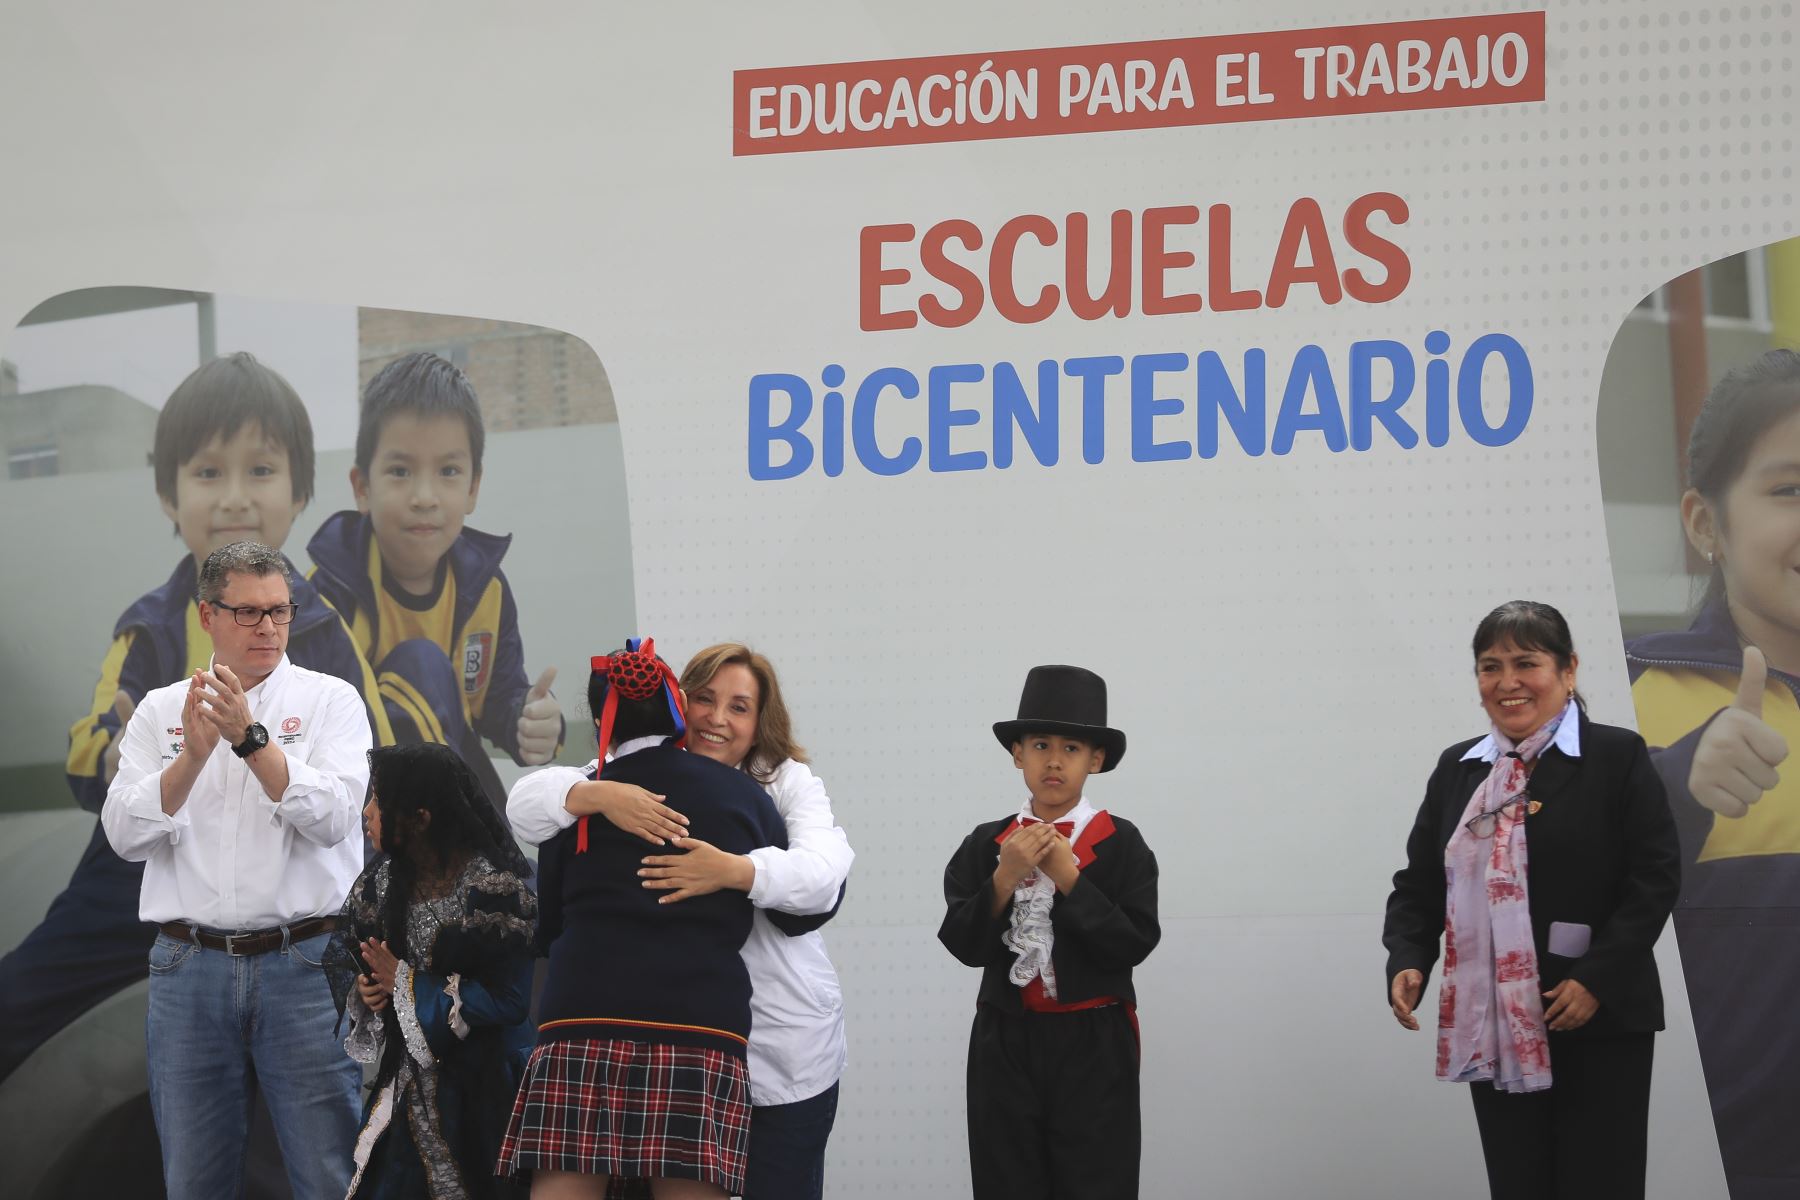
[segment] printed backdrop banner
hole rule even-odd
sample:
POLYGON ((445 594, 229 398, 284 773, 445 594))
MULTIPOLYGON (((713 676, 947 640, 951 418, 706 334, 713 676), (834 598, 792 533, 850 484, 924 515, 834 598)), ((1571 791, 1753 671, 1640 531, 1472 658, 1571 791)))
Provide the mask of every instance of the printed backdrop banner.
MULTIPOLYGON (((747 639, 777 662, 804 742, 857 852, 847 903, 825 934, 842 979, 852 1055, 828 1163, 832 1197, 966 1195, 963 1060, 978 979, 937 944, 943 865, 969 827, 1017 810, 1023 785, 988 727, 1011 715, 1031 664, 1077 662, 1103 674, 1132 755, 1088 795, 1139 826, 1161 862, 1163 943, 1141 970, 1145 1196, 1479 1195, 1479 1147, 1466 1098, 1432 1079, 1433 1041, 1395 1026, 1381 986, 1380 910, 1431 767, 1445 745, 1483 731, 1468 641, 1481 614, 1515 596, 1554 602, 1570 618, 1595 719, 1634 723, 1596 461, 1596 401, 1613 336, 1647 293, 1696 266, 1796 235, 1792 5, 1599 0, 1529 9, 1490 3, 1118 5, 479 6, 313 8, 58 6, 27 0, 0 15, 0 330, 72 289, 128 285, 525 323, 580 338, 602 362, 616 408, 630 546, 582 534, 619 519, 617 489, 587 487, 580 467, 516 476, 501 516, 521 555, 558 557, 529 599, 527 638, 562 662, 643 631, 678 659, 712 640, 747 639)), ((60 612, 27 596, 109 587, 109 518, 51 479, 6 484, 10 575, 60 577, 10 590, 0 662, 15 672, 60 612), (31 525, 68 531, 47 551, 31 525)), ((1650 1194, 1686 1198, 1727 1194, 1673 937, 1659 950, 1671 1022, 1656 1051, 1650 1194)), ((92 657, 67 665, 79 701, 92 695, 92 657)), ((586 720, 567 672, 557 687, 573 729, 586 720)), ((18 478, 42 452, 8 443, 18 478)))

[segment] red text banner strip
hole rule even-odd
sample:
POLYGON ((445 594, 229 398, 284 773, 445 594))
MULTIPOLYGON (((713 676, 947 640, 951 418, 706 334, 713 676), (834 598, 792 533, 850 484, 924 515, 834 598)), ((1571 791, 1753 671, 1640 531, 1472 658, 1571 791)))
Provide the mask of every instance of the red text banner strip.
POLYGON ((1545 95, 1543 11, 1124 43, 742 70, 733 73, 734 155, 751 155, 1331 116, 1542 101, 1545 95))

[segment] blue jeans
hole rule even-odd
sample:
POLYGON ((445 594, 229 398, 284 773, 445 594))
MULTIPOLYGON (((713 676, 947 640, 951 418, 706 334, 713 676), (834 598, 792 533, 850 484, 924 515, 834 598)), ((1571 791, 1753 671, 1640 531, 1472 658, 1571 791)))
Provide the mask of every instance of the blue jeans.
POLYGON ((150 1097, 162 1149, 167 1193, 172 1197, 231 1197, 241 1193, 253 1077, 266 1100, 295 1200, 341 1200, 347 1190, 359 1120, 360 1070, 345 1053, 335 1034, 337 1012, 319 960, 330 937, 322 934, 261 955, 236 957, 159 934, 150 952, 147 1039, 150 1097))
POLYGON ((825 1146, 835 1121, 840 1087, 835 1082, 830 1088, 816 1096, 789 1104, 753 1107, 744 1193, 744 1200, 822 1200, 825 1146))

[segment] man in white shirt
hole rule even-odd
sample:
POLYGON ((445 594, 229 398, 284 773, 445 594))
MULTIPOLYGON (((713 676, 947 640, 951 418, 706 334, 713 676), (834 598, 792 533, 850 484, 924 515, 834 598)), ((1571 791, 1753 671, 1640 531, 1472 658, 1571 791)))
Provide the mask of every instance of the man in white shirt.
POLYGON ((320 961, 335 920, 364 860, 359 814, 366 792, 371 733, 363 700, 348 683, 291 664, 285 654, 294 609, 286 566, 278 553, 254 542, 236 542, 208 555, 198 577, 198 615, 215 648, 210 669, 145 695, 124 731, 119 769, 108 790, 101 821, 110 844, 122 858, 146 863, 138 915, 161 930, 151 951, 147 1037, 150 1095, 160 1139, 169 1196, 235 1196, 241 1188, 252 1078, 265 1096, 296 1200, 345 1194, 358 1122, 359 1071, 335 1042, 336 1009, 320 961))

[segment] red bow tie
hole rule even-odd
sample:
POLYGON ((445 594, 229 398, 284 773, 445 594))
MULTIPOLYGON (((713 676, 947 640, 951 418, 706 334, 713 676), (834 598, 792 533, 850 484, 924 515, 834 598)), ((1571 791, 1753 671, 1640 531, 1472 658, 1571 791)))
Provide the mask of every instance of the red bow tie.
MULTIPOLYGON (((1073 821, 1059 821, 1052 824, 1057 833, 1066 838, 1072 837, 1074 825, 1073 821)), ((1020 827, 1043 823, 1039 818, 1023 816, 1019 820, 1020 827)))

